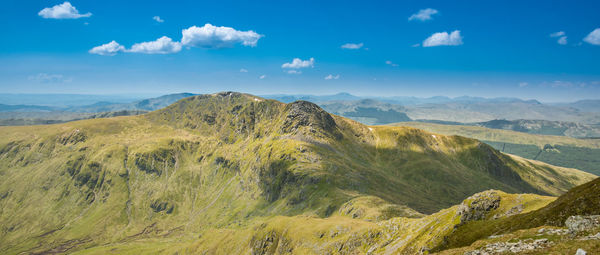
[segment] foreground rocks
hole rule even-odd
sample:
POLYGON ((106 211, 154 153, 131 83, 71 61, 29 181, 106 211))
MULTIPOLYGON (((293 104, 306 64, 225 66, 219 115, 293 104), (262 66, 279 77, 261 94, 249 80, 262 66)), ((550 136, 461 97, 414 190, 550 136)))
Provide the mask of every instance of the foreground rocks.
MULTIPOLYGON (((593 230, 600 228, 600 215, 582 216, 570 216, 565 222, 566 228, 540 228, 537 232, 537 236, 546 235, 555 235, 564 236, 560 240, 600 240, 600 232, 593 234, 588 234, 593 230)), ((465 252, 464 255, 490 255, 495 254, 518 253, 542 249, 555 245, 555 243, 545 238, 520 240, 517 242, 501 242, 489 243, 484 247, 471 251, 465 252)), ((583 255, 588 254, 582 249, 578 249, 576 255, 583 255)), ((489 203, 489 198, 484 207, 493 206, 493 203, 489 203)), ((503 236, 501 235, 497 236, 490 236, 490 238, 498 238, 503 236)), ((475 201, 479 201, 482 199, 478 199, 475 201)))
POLYGON ((572 216, 568 218, 565 222, 565 226, 572 232, 580 232, 589 230, 594 229, 600 227, 600 215, 592 215, 590 216, 572 216))
POLYGON ((517 253, 539 249, 546 248, 554 244, 552 241, 548 241, 548 239, 538 239, 534 240, 530 239, 529 240, 514 242, 500 242, 488 244, 484 247, 480 249, 472 251, 466 252, 465 255, 486 255, 506 253, 508 252, 513 253, 517 253))

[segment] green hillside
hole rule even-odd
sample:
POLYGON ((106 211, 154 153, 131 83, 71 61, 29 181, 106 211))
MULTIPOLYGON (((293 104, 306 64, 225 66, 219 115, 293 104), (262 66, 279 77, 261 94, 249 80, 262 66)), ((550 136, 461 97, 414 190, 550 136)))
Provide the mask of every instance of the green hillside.
POLYGON ((436 248, 441 250, 451 248, 469 245, 478 240, 487 238, 488 236, 505 234, 513 231, 534 228, 544 226, 564 227, 565 222, 568 217, 578 215, 600 215, 600 178, 574 188, 551 203, 537 210, 505 218, 476 221, 469 222, 459 227, 447 238, 445 243, 436 248))
POLYGON ((480 140, 490 145, 500 151, 548 163, 553 165, 574 168, 595 174, 600 174, 600 139, 580 139, 562 136, 538 135, 506 130, 493 129, 482 127, 455 125, 448 125, 417 122, 403 122, 389 125, 394 126, 408 126, 422 129, 432 132, 447 135, 458 135, 472 138, 480 140))
POLYGON ((15 127, 0 127, 0 244, 0 254, 75 252, 106 253, 108 249, 117 253, 163 252, 196 253, 206 252, 227 253, 232 249, 251 250, 258 254, 268 254, 278 249, 293 250, 297 253, 319 253, 332 250, 365 251, 372 248, 382 252, 409 249, 398 240, 408 237, 395 231, 399 228, 419 232, 417 244, 438 240, 426 245, 431 248, 441 240, 414 227, 430 224, 435 229, 448 230, 448 225, 461 223, 454 209, 440 210, 456 204, 475 193, 490 189, 501 190, 508 193, 531 193, 557 196, 574 186, 591 180, 594 176, 577 170, 551 166, 506 155, 477 140, 457 136, 447 137, 408 127, 368 127, 348 119, 329 114, 314 104, 303 101, 286 104, 245 94, 228 92, 185 98, 166 108, 143 115, 79 121, 54 125, 15 127), (308 240, 305 246, 297 240, 308 240))

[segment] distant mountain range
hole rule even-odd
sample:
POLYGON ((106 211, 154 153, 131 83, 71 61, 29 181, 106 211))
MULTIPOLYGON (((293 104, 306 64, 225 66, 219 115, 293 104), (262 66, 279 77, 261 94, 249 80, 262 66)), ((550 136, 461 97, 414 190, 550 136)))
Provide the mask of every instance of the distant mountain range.
MULTIPOLYGON (((302 100, 314 102, 329 112, 371 125, 377 125, 416 120, 429 122, 474 125, 539 134, 563 135, 575 137, 597 137, 600 131, 600 100, 585 100, 569 103, 542 103, 536 100, 524 100, 516 98, 487 98, 466 96, 453 98, 441 96, 427 98, 409 97, 360 97, 345 92, 332 95, 290 95, 280 94, 261 96, 287 103, 302 100)), ((70 120, 88 118, 93 113, 107 113, 125 111, 136 114, 161 109, 181 99, 196 95, 192 93, 180 93, 166 95, 154 98, 136 99, 121 97, 74 95, 18 95, 0 94, 0 99, 6 99, 4 104, 0 104, 0 124, 4 125, 64 122, 70 120), (17 104, 9 104, 5 102, 21 102, 17 104), (62 104, 56 98, 65 100, 62 104), (26 104, 37 101, 39 104, 26 104)))

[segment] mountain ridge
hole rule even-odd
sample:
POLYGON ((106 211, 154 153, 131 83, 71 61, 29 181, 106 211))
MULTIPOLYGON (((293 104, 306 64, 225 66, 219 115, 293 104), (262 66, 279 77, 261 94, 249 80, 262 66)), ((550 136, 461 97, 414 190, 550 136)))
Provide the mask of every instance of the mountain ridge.
MULTIPOLYGON (((287 104, 242 93, 225 92, 185 98, 163 109, 142 115, 78 121, 55 125, 18 127, 0 127, 0 206, 1 243, 9 243, 7 253, 48 251, 73 244, 69 251, 82 250, 117 242, 171 236, 189 237, 221 229, 250 227, 273 217, 316 218, 325 224, 354 217, 382 220, 398 217, 419 217, 456 204, 474 193, 492 188, 514 193, 529 192, 558 195, 577 184, 590 180, 594 176, 577 171, 513 159, 476 140, 454 136, 447 137, 412 128, 369 126, 328 113, 313 103, 302 101, 287 104), (341 208, 348 208, 350 213, 340 215, 341 208)), ((349 221, 362 225, 374 225, 368 221, 349 221)))

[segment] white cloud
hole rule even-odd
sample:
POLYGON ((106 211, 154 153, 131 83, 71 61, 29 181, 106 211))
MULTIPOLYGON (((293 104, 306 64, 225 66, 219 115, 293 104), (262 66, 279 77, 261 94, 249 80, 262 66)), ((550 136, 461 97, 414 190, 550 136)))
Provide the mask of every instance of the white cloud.
POLYGON ((296 70, 288 70, 287 73, 290 74, 300 74, 303 72, 296 70))
POLYGON ((263 74, 264 75, 259 76, 259 79, 265 79, 267 76, 263 74))
POLYGON ((416 44, 411 45, 411 47, 419 47, 420 45, 420 43, 416 43, 416 44))
POLYGON ((97 46, 89 50, 89 53, 94 54, 109 56, 112 56, 121 51, 125 51, 125 47, 113 40, 113 41, 110 42, 99 46, 97 46))
POLYGON ((410 21, 415 20, 424 21, 431 20, 433 15, 437 14, 438 12, 436 9, 428 8, 426 9, 419 10, 419 12, 412 15, 407 19, 410 21))
POLYGON ((249 72, 248 71, 247 69, 242 68, 241 67, 240 72, 245 73, 249 72))
POLYGON ((447 32, 443 32, 435 33, 428 38, 424 40, 422 44, 424 46, 423 47, 446 46, 454 46, 461 45, 463 44, 462 37, 459 30, 455 30, 449 34, 447 32))
POLYGON ((554 38, 556 37, 560 37, 557 39, 557 43, 562 45, 566 45, 567 43, 567 37, 565 32, 563 31, 559 31, 550 34, 550 37, 554 38))
POLYGON ((595 45, 600 45, 600 28, 597 28, 590 33, 582 40, 590 44, 595 45))
POLYGON ((397 64, 396 64, 389 60, 385 61, 386 64, 392 66, 392 67, 396 67, 399 65, 397 64))
POLYGON ((362 43, 354 44, 356 43, 347 43, 341 46, 342 49, 358 49, 362 48, 364 44, 362 43))
POLYGON ((338 74, 334 76, 335 75, 330 74, 328 75, 323 79, 328 80, 336 80, 340 78, 340 75, 338 74))
POLYGON ((314 58, 310 58, 309 60, 302 60, 299 58, 294 58, 292 62, 290 63, 284 63, 282 66, 282 68, 288 68, 297 69, 310 67, 314 67, 314 58))
POLYGON ((28 77, 28 80, 34 81, 42 83, 56 83, 71 82, 72 80, 71 78, 67 78, 65 77, 61 74, 57 74, 39 73, 40 74, 33 75, 28 77))
POLYGON ((207 23, 202 27, 193 26, 187 29, 182 30, 182 38, 181 42, 184 46, 211 48, 217 48, 232 47, 236 44, 240 43, 245 46, 256 46, 259 39, 264 36, 251 30, 247 31, 239 31, 229 27, 217 27, 207 23))
POLYGON ((40 16, 47 19, 76 19, 86 17, 90 17, 92 14, 89 12, 84 14, 80 14, 78 10, 73 6, 72 6, 70 2, 64 2, 64 3, 50 7, 42 9, 38 14, 40 16))
POLYGON ((525 87, 529 85, 527 82, 521 82, 517 85, 520 87, 525 87))
POLYGON ((165 21, 159 17, 161 16, 154 16, 155 17, 151 18, 157 22, 162 23, 165 21))
POLYGON ((154 41, 138 43, 134 44, 127 52, 139 53, 150 54, 163 54, 176 53, 180 51, 182 47, 180 42, 173 42, 171 38, 164 36, 154 41))

